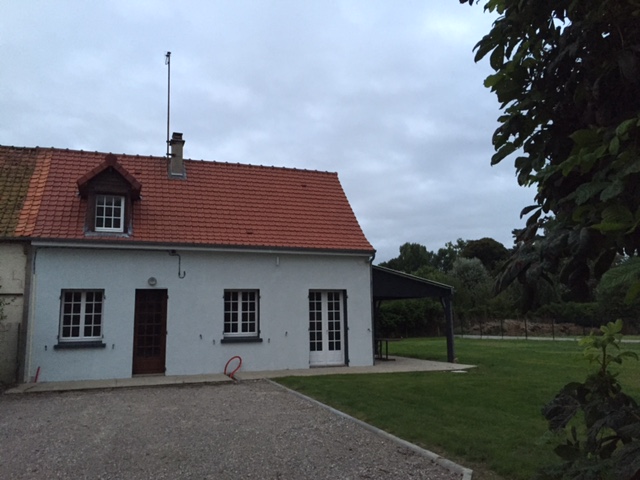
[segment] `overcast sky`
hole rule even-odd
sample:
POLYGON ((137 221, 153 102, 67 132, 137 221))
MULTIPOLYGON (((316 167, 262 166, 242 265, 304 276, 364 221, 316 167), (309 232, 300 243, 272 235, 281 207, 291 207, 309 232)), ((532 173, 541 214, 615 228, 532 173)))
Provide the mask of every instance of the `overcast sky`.
POLYGON ((150 1, 110 0, 105 2, 6 0, 0 18, 0 145, 67 148, 162 156, 166 151, 167 70, 164 53, 171 51, 171 131, 184 132, 186 158, 336 171, 367 238, 377 250, 376 263, 395 257, 403 242, 418 242, 433 251, 458 238, 471 240, 489 236, 511 248, 512 230, 523 225, 518 212, 532 201, 535 192, 517 186, 512 159, 491 168, 491 138, 499 113, 497 99, 481 84, 490 71, 487 60, 475 65, 471 48, 490 28, 493 18, 479 6, 461 5, 458 0, 381 1, 273 0, 150 1))

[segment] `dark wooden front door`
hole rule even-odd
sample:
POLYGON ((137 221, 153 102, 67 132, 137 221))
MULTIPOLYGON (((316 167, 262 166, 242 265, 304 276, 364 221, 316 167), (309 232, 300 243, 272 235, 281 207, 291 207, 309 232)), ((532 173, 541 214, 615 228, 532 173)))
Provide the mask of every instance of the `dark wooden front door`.
POLYGON ((165 372, 166 330, 167 290, 157 289, 136 289, 135 307, 134 328, 133 362, 133 374, 153 374, 165 372))

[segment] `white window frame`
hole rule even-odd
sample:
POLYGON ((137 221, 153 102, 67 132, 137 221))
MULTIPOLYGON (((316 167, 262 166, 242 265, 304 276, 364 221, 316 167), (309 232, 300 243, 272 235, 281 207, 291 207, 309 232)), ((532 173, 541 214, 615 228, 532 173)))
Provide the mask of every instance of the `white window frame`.
POLYGON ((60 300, 60 312, 58 341, 61 343, 96 341, 103 339, 104 319, 104 290, 98 289, 84 290, 69 289, 62 290, 60 300), (99 300, 95 300, 95 295, 99 295, 99 300))
POLYGON ((223 333, 225 338, 258 338, 260 333, 260 293, 258 289, 224 289, 224 304, 223 333))
POLYGON ((124 232, 125 212, 125 197, 120 195, 96 194, 95 203, 94 228, 96 232, 124 232), (114 227, 114 223, 119 223, 119 227, 114 227), (109 222, 112 226, 103 226, 109 222), (98 213, 102 208, 102 214, 98 213), (108 209, 112 210, 108 215, 108 209), (102 226, 99 225, 101 220, 102 226))

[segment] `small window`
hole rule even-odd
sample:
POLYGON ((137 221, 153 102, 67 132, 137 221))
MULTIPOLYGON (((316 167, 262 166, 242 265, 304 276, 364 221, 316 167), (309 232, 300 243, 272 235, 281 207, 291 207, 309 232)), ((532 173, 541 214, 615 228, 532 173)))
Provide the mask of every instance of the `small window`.
POLYGON ((89 290, 85 291, 75 290, 63 290, 61 297, 61 305, 59 339, 60 342, 92 341, 100 340, 102 337, 103 304, 104 294, 103 290, 89 290))
POLYGON ((259 290, 225 290, 224 295, 224 333, 225 337, 258 337, 259 333, 259 290))
POLYGON ((95 224, 95 231, 102 232, 124 232, 124 227, 125 200, 124 196, 107 195, 96 195, 95 224))

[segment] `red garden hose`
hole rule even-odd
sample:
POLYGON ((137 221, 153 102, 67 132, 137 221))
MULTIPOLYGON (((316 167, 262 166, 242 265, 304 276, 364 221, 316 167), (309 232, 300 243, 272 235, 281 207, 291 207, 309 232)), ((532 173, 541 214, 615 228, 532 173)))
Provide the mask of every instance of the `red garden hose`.
POLYGON ((239 370, 242 364, 242 360, 240 356, 232 356, 227 362, 224 369, 224 374, 230 377, 231 379, 236 380, 234 377, 235 373, 239 370), (239 362, 237 366, 231 373, 227 373, 227 369, 229 365, 234 359, 238 359, 239 362))

